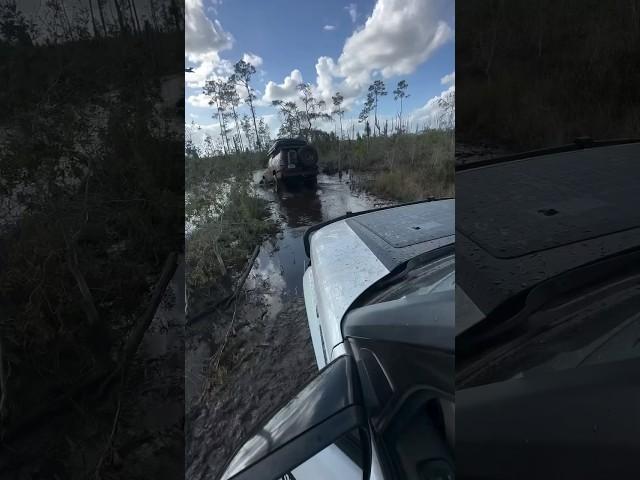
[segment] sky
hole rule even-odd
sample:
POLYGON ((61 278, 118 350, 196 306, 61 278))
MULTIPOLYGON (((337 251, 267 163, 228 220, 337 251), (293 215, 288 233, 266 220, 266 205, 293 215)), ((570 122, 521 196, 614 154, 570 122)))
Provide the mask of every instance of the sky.
MULTIPOLYGON (((340 91, 345 98, 346 119, 357 120, 369 84, 379 78, 385 82, 388 95, 382 99, 378 109, 378 117, 391 118, 397 114, 399 107, 392 94, 399 80, 407 80, 410 97, 404 100, 403 117, 411 119, 413 124, 434 126, 433 122, 438 115, 437 99, 442 93, 455 90, 454 29, 454 2, 450 0, 216 0, 186 0, 185 65, 194 68, 194 73, 185 73, 185 122, 199 125, 192 138, 198 144, 206 134, 217 136, 217 121, 212 118, 214 111, 202 93, 202 87, 207 79, 226 77, 232 70, 233 64, 242 58, 251 62, 258 70, 251 83, 257 92, 257 115, 265 117, 274 138, 281 121, 270 101, 278 99, 288 100, 296 97, 296 84, 303 82, 311 84, 315 96, 331 104, 331 96, 340 91)), ((321 128, 333 130, 333 124, 326 122, 321 128)), ((240 113, 249 112, 244 105, 240 113)))

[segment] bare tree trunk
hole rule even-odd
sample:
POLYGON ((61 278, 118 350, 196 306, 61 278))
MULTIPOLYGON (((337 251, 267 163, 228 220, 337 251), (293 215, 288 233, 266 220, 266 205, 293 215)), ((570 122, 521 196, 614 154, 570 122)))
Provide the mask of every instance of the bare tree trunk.
POLYGON ((231 105, 232 109, 232 113, 234 118, 236 133, 240 146, 241 149, 244 150, 244 147, 242 141, 242 137, 238 122, 238 119, 236 111, 234 105, 231 105))
POLYGON ((177 32, 181 29, 181 20, 182 16, 176 0, 171 0, 174 19, 177 32))
POLYGON ((141 32, 141 29, 139 20, 136 7, 135 6, 135 0, 129 0, 133 19, 134 19, 135 23, 138 32, 141 32))
POLYGON ((374 115, 374 137, 376 129, 378 130, 378 134, 380 133, 379 130, 377 116, 377 95, 375 96, 374 115))
POLYGON ((113 0, 116 9, 118 22, 122 33, 126 32, 128 29, 125 24, 123 14, 118 0, 113 0))
POLYGON ((103 33, 106 37, 108 33, 104 15, 103 6, 103 1, 105 0, 97 0, 97 3, 101 22, 103 29, 103 33))
POLYGON ((256 136, 257 144, 259 150, 262 148, 261 143, 260 137, 258 133, 258 130, 256 122, 255 112, 251 98, 250 85, 249 87, 248 81, 244 83, 247 93, 247 101, 249 105, 252 116, 254 128, 256 136))
POLYGON ((100 35, 98 31, 93 8, 93 0, 89 0, 89 6, 90 14, 94 37, 99 37, 100 35))
POLYGON ((218 101, 218 117, 220 129, 220 135, 222 140, 224 153, 225 157, 228 153, 229 146, 228 144, 228 140, 227 140, 225 131, 226 129, 222 111, 220 107, 218 101))

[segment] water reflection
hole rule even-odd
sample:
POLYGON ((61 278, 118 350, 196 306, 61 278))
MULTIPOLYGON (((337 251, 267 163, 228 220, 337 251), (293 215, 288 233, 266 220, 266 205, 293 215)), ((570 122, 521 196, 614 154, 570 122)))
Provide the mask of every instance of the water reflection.
POLYGON ((315 186, 299 185, 290 185, 278 191, 278 198, 282 213, 285 219, 286 225, 290 227, 310 226, 319 223, 323 221, 322 210, 322 204, 317 190, 315 186))

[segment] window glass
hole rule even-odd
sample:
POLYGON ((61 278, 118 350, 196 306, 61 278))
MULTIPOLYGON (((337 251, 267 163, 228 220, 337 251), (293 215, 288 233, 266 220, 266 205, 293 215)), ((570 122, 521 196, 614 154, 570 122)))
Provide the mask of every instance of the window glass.
POLYGON ((528 322, 532 325, 552 325, 554 328, 548 328, 519 345, 515 338, 511 352, 501 357, 487 357, 487 365, 466 386, 486 384, 516 378, 596 364, 622 360, 640 356, 640 313, 638 307, 640 303, 640 291, 634 281, 608 291, 594 288, 592 292, 582 292, 578 295, 558 301, 529 317, 528 322))
MULTIPOLYGON (((323 480, 330 479, 363 480, 363 471, 360 465, 363 459, 359 458, 353 458, 339 446, 346 440, 349 442, 346 435, 335 443, 330 445, 294 469, 286 475, 277 480, 323 480)), ((356 430, 347 435, 358 439, 356 430)))
POLYGON ((416 265, 412 268, 404 275, 392 284, 384 288, 381 292, 377 293, 369 303, 379 303, 398 299, 409 296, 420 295, 426 295, 433 292, 449 291, 455 289, 455 256, 452 254, 429 262, 416 265))

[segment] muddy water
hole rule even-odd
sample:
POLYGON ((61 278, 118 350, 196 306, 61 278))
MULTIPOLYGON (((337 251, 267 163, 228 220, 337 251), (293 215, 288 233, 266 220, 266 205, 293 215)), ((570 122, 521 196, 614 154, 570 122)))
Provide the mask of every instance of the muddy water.
POLYGON ((319 175, 316 186, 279 189, 259 184, 261 172, 254 174, 257 193, 269 202, 272 215, 280 227, 279 232, 263 242, 242 294, 228 310, 214 314, 188 333, 186 343, 186 375, 187 414, 186 425, 187 459, 187 477, 193 479, 215 478, 228 458, 260 421, 317 373, 302 297, 302 280, 307 261, 303 244, 304 231, 310 226, 345 214, 382 206, 388 203, 355 189, 349 175, 319 175))

